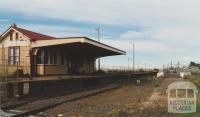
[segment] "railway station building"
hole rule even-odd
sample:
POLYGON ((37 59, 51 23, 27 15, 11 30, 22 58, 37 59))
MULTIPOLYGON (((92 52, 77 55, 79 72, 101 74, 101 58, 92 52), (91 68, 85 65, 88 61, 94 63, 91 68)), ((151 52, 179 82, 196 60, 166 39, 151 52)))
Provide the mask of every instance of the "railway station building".
POLYGON ((96 72, 96 67, 95 62, 97 58, 102 57, 117 55, 124 55, 127 53, 121 50, 102 43, 98 42, 87 37, 70 37, 58 38, 30 31, 16 26, 16 24, 11 25, 0 37, 0 68, 1 74, 6 74, 9 76, 15 75, 19 72, 24 75, 29 74, 33 76, 55 75, 86 74, 92 74, 96 72))

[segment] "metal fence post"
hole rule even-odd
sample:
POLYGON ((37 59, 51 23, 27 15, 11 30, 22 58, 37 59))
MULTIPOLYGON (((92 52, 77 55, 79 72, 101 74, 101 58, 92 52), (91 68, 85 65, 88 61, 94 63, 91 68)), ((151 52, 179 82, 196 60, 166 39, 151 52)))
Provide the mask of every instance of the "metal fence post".
POLYGON ((6 67, 5 60, 2 59, 1 62, 1 66, 3 67, 2 70, 3 70, 2 75, 2 81, 6 82, 4 81, 6 81, 5 75, 6 77, 6 67))
POLYGON ((5 69, 4 67, 5 71, 5 74, 6 84, 8 80, 8 62, 9 61, 5 60, 5 69))
POLYGON ((17 60, 17 73, 16 80, 19 80, 19 67, 18 69, 19 65, 19 62, 17 60))

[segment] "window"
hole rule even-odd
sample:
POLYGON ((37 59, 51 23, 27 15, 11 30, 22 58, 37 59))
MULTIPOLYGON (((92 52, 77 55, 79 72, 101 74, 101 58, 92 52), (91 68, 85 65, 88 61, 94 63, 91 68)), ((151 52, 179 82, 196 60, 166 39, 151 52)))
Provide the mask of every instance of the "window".
POLYGON ((53 53, 54 60, 54 64, 57 64, 57 55, 56 51, 53 51, 54 55, 53 53))
POLYGON ((186 89, 178 89, 177 92, 178 90, 177 94, 178 92, 177 97, 180 98, 186 98, 186 89))
POLYGON ((44 49, 42 49, 38 54, 37 60, 37 64, 44 64, 44 49))
POLYGON ((50 49, 50 64, 53 64, 53 51, 54 50, 50 49))
POLYGON ((66 64, 65 63, 64 64, 65 60, 64 52, 61 52, 61 65, 62 65, 66 64))
POLYGON ((14 34, 10 33, 10 41, 14 40, 13 39, 13 35, 14 34))
POLYGON ((19 38, 19 36, 17 32, 16 34, 16 40, 20 39, 19 38))
POLYGON ((9 65, 14 65, 19 64, 20 58, 20 48, 18 47, 9 47, 8 55, 8 59, 9 65))
POLYGON ((44 63, 47 64, 48 64, 48 49, 45 49, 44 52, 44 63))
POLYGON ((39 53, 38 52, 37 60, 37 64, 48 64, 48 49, 41 49, 39 53))
POLYGON ((171 91, 170 89, 170 97, 172 98, 176 98, 176 89, 172 89, 171 91))
POLYGON ((190 98, 194 98, 194 91, 191 89, 187 89, 187 94, 188 92, 187 97, 190 98))
POLYGON ((54 49, 50 49, 50 64, 57 64, 57 54, 55 50, 54 49))

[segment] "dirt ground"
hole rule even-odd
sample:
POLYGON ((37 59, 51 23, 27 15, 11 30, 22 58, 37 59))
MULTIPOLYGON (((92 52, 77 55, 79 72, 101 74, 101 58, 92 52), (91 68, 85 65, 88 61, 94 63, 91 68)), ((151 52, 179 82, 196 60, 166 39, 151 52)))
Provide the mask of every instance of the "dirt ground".
MULTIPOLYGON (((38 114, 38 116, 45 117, 54 117, 60 114, 64 117, 174 117, 191 116, 191 114, 186 115, 176 114, 169 114, 167 111, 167 99, 166 90, 169 84, 175 81, 180 80, 182 79, 178 78, 175 78, 157 79, 153 78, 155 79, 151 79, 144 81, 143 81, 139 84, 135 83, 127 85, 115 90, 110 91, 94 96, 76 101, 68 103, 63 104, 56 107, 48 110, 44 112, 38 114)), ((199 117, 197 113, 196 115, 199 117)))

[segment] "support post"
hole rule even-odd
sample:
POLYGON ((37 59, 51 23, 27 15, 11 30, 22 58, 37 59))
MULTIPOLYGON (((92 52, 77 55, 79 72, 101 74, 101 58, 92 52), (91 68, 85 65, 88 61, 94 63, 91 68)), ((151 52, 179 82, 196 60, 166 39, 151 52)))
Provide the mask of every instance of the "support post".
POLYGON ((4 67, 5 71, 5 80, 7 84, 8 78, 8 62, 5 58, 5 69, 4 67))
POLYGON ((129 57, 128 60, 128 71, 130 71, 129 66, 129 57))
POLYGON ((19 64, 18 60, 16 64, 17 66, 17 70, 16 81, 20 80, 19 79, 19 64))
POLYGON ((32 69, 33 71, 32 67, 33 59, 32 53, 32 49, 30 49, 29 54, 30 59, 29 72, 29 79, 32 80, 32 69))
MULTIPOLYGON (((98 32, 97 33, 98 42, 100 42, 100 28, 98 27, 94 29, 98 32)), ((100 56, 98 59, 98 69, 100 72, 100 56)))

